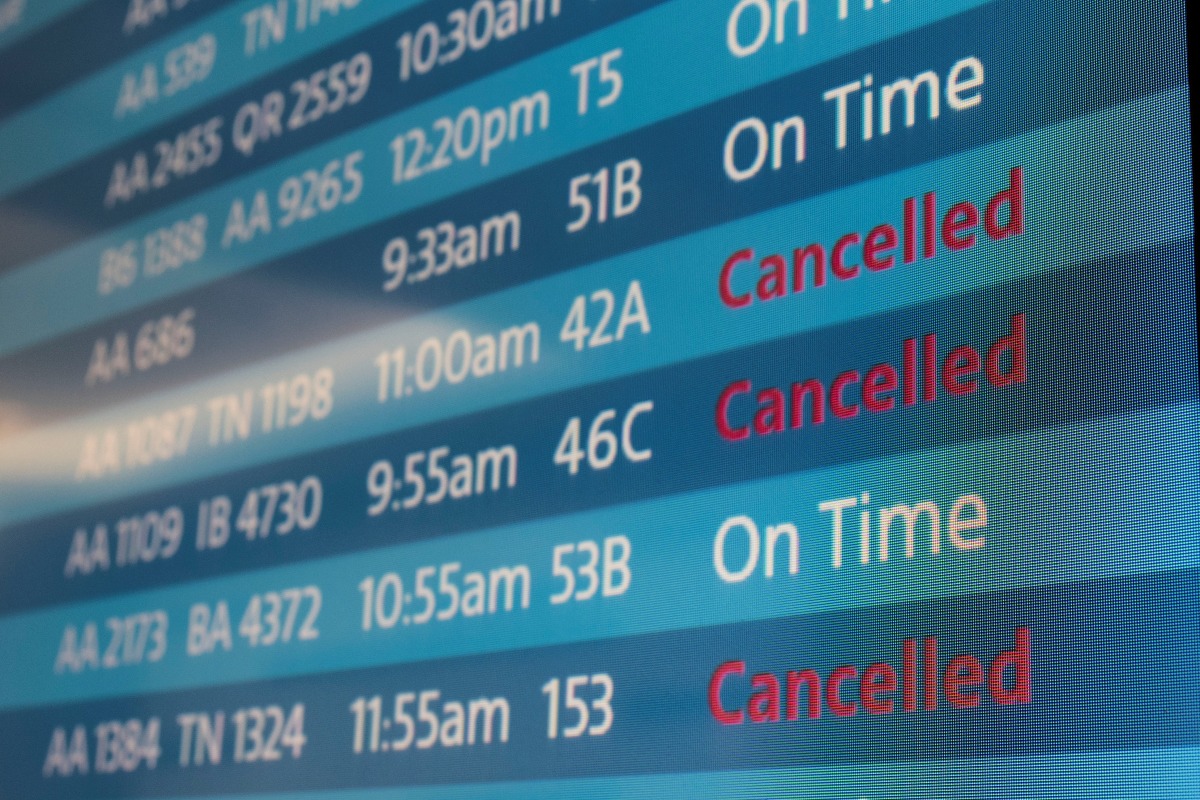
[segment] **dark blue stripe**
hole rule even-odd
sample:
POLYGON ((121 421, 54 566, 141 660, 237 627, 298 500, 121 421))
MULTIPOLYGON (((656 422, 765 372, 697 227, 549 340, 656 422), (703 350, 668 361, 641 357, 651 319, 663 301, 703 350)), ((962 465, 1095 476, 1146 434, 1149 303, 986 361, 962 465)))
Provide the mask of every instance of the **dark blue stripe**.
MULTIPOLYGON (((197 0, 126 35, 123 29, 130 0, 95 0, 64 15, 0 53, 0 120, 25 108, 53 93, 134 53, 144 47, 208 16, 236 0, 197 0)), ((55 120, 46 120, 47 125, 55 125, 55 120)))

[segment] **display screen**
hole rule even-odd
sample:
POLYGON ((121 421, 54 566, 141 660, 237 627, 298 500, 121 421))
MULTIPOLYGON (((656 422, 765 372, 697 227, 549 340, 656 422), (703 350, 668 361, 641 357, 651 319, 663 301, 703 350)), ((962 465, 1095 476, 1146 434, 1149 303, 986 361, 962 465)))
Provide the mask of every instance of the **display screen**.
POLYGON ((1200 798, 1200 400, 1186 4, 1173 0, 0 0, 0 799, 253 798, 260 800, 751 798, 1200 798))

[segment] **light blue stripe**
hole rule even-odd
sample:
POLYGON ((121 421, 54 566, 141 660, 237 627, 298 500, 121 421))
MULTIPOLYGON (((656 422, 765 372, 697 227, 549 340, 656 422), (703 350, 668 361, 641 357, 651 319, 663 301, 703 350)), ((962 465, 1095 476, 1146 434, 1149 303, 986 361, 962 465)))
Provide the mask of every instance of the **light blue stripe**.
POLYGON ((208 282, 337 235, 669 117, 775 78, 981 4, 983 0, 884 6, 846 32, 831 18, 815 14, 803 46, 781 48, 739 61, 727 53, 723 33, 728 4, 722 0, 677 0, 405 111, 113 231, 38 260, 0 278, 0 354, 208 282), (552 97, 551 131, 506 145, 494 154, 491 165, 461 164, 417 181, 393 187, 390 142, 397 135, 473 105, 484 108, 544 89, 552 97), (362 169, 367 185, 358 202, 228 251, 220 249, 220 238, 233 198, 250 199, 258 188, 273 196, 284 179, 359 149, 365 152, 362 169), (202 262, 150 280, 140 279, 130 288, 102 297, 96 293, 98 269, 103 251, 200 212, 208 214, 209 250, 202 262), (576 116, 577 84, 570 67, 611 49, 616 41, 623 49, 624 92, 611 112, 576 116), (711 64, 708 73, 697 75, 697 64, 711 64), (663 30, 679 31, 678 35, 662 37, 663 30))
MULTIPOLYGON (((1200 566, 1200 555, 1190 543, 1200 519, 1194 498, 1200 495, 1200 404, 1191 404, 819 470, 336 557, 1 618, 0 641, 22 656, 25 669, 0 672, 1 709, 415 661, 873 605, 1200 566), (360 581, 394 569, 412 594, 418 567, 461 561, 463 573, 524 564, 530 568, 531 602, 526 610, 363 632, 360 581), (847 522, 841 566, 835 566, 830 517, 818 504, 870 492, 872 508, 929 500, 941 504, 944 519, 957 498, 974 493, 987 503, 987 527, 966 535, 985 538, 979 549, 958 549, 943 530, 940 554, 933 556, 926 528, 916 537, 914 559, 906 559, 903 526, 894 527, 889 561, 880 563, 876 541, 871 565, 860 564, 857 523, 847 522), (158 663, 55 675, 53 669, 65 627, 95 621, 105 647, 104 619, 153 610, 165 610, 171 621, 166 655, 158 663), (625 534, 631 543, 629 590, 620 597, 554 605, 549 599, 564 586, 551 572, 555 545, 625 534), (313 584, 324 595, 316 640, 251 648, 237 634, 239 622, 252 594, 313 584), (753 519, 764 536, 767 526, 790 522, 799 534, 797 574, 790 574, 787 542, 776 548, 775 577, 764 579, 765 549, 756 576, 739 584, 720 581, 714 569, 714 537, 725 521, 741 514, 753 519), (192 603, 227 600, 233 632, 233 650, 188 657, 187 620, 192 603)), ((724 551, 730 572, 743 569, 747 556, 746 536, 733 532, 724 551)), ((420 613, 425 604, 415 598, 405 606, 404 615, 420 613)), ((353 530, 323 531, 295 536, 353 535, 353 530)))
MULTIPOLYGON (((19 20, 0 32, 0 49, 4 49, 30 35, 59 18, 68 12, 90 1, 91 0, 23 0, 23 9, 19 20)), ((0 0, 0 8, 8 6, 12 0, 0 0)), ((5 152, 1 146, 0 152, 5 152)), ((66 53, 62 56, 69 57, 66 53)))
POLYGON ((690 800, 1043 800, 1170 800, 1195 797, 1200 789, 1200 748, 1164 748, 1151 750, 1094 752, 1011 758, 942 760, 799 767, 787 769, 606 777, 556 781, 537 781, 410 788, 406 787, 358 790, 180 798, 184 800, 661 800, 675 797, 690 800))
POLYGON ((1172 92, 908 170, 667 243, 232 372, 125 406, 7 438, 0 464, 0 524, 272 460, 716 352, 1066 265, 1191 236, 1190 159, 1178 92, 1172 92), (943 196, 983 201, 1007 182, 1008 167, 1025 164, 1027 232, 1018 239, 984 243, 964 253, 919 263, 735 313, 720 306, 715 283, 718 264, 729 254, 745 246, 785 248, 898 219, 902 198, 934 188, 943 196), (541 323, 541 361, 522 368, 381 405, 377 400, 376 355, 402 344, 413 351, 424 338, 463 327, 475 333, 492 332, 531 320, 541 323), (325 420, 232 445, 207 446, 204 401, 219 394, 237 393, 323 366, 336 369, 335 408, 325 420), (85 435, 189 403, 200 404, 200 420, 185 458, 79 485, 73 479, 85 435), (654 330, 650 336, 630 335, 620 344, 582 353, 557 338, 574 296, 605 287, 621 292, 635 278, 641 281, 654 330), (1144 181, 1144 164, 1156 163, 1157 181, 1144 181), (1071 160, 1045 157, 1069 151, 1071 160))
MULTIPOLYGON (((320 23, 301 32, 289 25, 286 42, 246 55, 244 49, 246 34, 242 16, 264 4, 259 0, 243 0, 204 18, 199 22, 61 90, 0 124, 0 153, 5 153, 5 164, 0 176, 0 195, 5 195, 200 105, 395 14, 425 0, 365 0, 358 6, 321 19, 320 23), (118 119, 114 112, 125 76, 131 73, 140 78, 144 64, 155 64, 161 73, 166 54, 180 45, 192 42, 205 33, 213 34, 217 43, 217 57, 209 77, 172 96, 164 97, 118 119)), ((380 82, 392 80, 392 70, 376 63, 372 91, 385 91, 380 82)), ((279 87, 286 89, 291 79, 279 87)))

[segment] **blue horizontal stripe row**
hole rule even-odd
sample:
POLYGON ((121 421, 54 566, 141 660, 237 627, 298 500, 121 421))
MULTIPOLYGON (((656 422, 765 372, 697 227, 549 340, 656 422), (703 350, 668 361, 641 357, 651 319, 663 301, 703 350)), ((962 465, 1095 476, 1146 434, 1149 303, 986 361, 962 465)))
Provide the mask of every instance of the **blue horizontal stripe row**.
MULTIPOLYGON (((59 439, 14 440, 4 502, 14 515, 61 510, 65 499, 97 506, 7 528, 0 546, 21 556, 0 560, 6 570, 43 576, 38 582, 0 581, 0 607, 14 609, 145 585, 217 573, 223 565, 189 550, 146 573, 98 575, 66 585, 58 578, 73 530, 176 504, 192 513, 200 501, 221 493, 240 498, 251 486, 298 479, 317 470, 329 499, 322 530, 358 530, 356 537, 297 537, 278 547, 246 547, 242 569, 281 562, 482 527, 716 485, 729 474, 748 479, 1189 401, 1196 397, 1196 335, 1192 280, 1192 240, 1186 239, 1091 263, 1070 266, 851 321, 685 361, 658 346, 653 334, 580 355, 571 345, 547 342, 539 363, 380 405, 375 396, 339 396, 329 417, 300 428, 228 445, 207 446, 210 421, 201 414, 187 457, 89 483, 71 484, 85 437, 66 430, 59 439), (975 395, 842 420, 733 443, 718 436, 714 411, 725 388, 744 378, 760 389, 814 377, 827 381, 843 371, 900 362, 903 339, 937 333, 943 354, 963 343, 983 349, 1012 332, 1015 314, 1027 315, 1028 381, 1002 390, 985 385, 975 395), (511 443, 520 455, 519 485, 510 490, 368 520, 365 480, 372 463, 444 445, 462 454, 511 443), (653 448, 653 459, 573 476, 552 461, 568 420, 578 415, 585 426, 604 409, 625 411, 646 400, 655 405, 637 426, 637 446, 653 448), (1103 362, 1079 356, 1079 342, 1093 342, 1106 354, 1103 362), (580 358, 590 360, 592 384, 580 386, 580 358)), ((750 424, 755 409, 752 393, 736 397, 730 406, 730 425, 750 424)), ((375 386, 375 365, 363 363, 360 386, 375 386)), ((339 380, 355 381, 339 364, 339 380)))
MULTIPOLYGON (((1200 519, 1189 500, 1200 490, 1196 404, 1180 406, 759 480, 545 519, 198 581, 181 576, 156 591, 132 591, 163 574, 170 563, 112 566, 64 580, 88 587, 93 575, 112 572, 89 587, 125 589, 120 597, 0 617, 0 639, 21 656, 25 668, 0 674, 0 708, 22 707, 449 657, 964 594, 1200 566, 1187 541, 1200 519), (322 596, 309 639, 292 634, 267 646, 238 632, 256 595, 313 586, 322 596), (106 620, 161 611, 163 647, 101 663, 113 636, 106 620), (526 571, 509 602, 501 585, 495 607, 461 609, 451 589, 440 589, 441 576, 463 593, 478 573, 489 580, 497 570, 526 571), (363 580, 383 581, 387 572, 399 576, 401 602, 392 623, 364 622, 363 580), (890 523, 887 560, 883 560, 882 509, 931 501, 939 506, 936 538, 928 510, 916 523, 911 557, 904 521, 890 523), (554 569, 557 548, 559 569, 579 570, 590 560, 580 541, 594 542, 599 576, 608 562, 611 592, 589 591, 583 573, 569 581, 554 569), (961 502, 961 519, 985 519, 958 543, 949 533, 951 512, 961 502), (228 647, 211 634, 211 617, 223 601, 231 624, 228 647), (875 515, 865 564, 858 513, 865 508, 875 515), (797 540, 766 545, 767 528, 792 524, 797 540), (843 534, 835 535, 835 514, 825 503, 850 498, 858 504, 843 511, 843 534), (89 623, 97 627, 96 658, 89 658, 82 638, 89 623), (194 604, 204 604, 203 623, 197 640, 189 620, 194 604), (432 607, 417 588, 423 583, 437 594, 432 607), (1071 454, 1047 463, 1045 453, 1071 454), (752 556, 751 536, 758 537, 758 556, 752 556)), ((229 573, 246 566, 249 552, 263 550, 286 562, 301 539, 327 539, 327 548, 354 546, 370 525, 349 523, 367 497, 326 497, 326 511, 348 521, 248 543, 243 529, 223 548, 195 553, 197 509, 186 509, 181 548, 171 559, 210 563, 229 573)), ((26 601, 62 585, 69 547, 58 535, 38 545, 58 544, 59 572, 41 574, 40 561, 15 554, 22 567, 11 579, 26 601)), ((315 600, 301 599, 298 619, 305 619, 315 600)), ((117 550, 117 532, 111 526, 109 550, 117 550)), ((246 502, 234 497, 233 520, 246 502)))
POLYGON ((753 769, 797 768, 929 760, 1048 757, 1100 751, 1196 747, 1200 690, 1191 676, 1200 615, 1200 571, 1180 571, 778 619, 507 653, 30 710, 0 714, 0 742, 12 759, 7 784, 29 800, 75 797, 149 796, 365 788, 753 769), (98 722, 155 717, 161 721, 158 764, 128 774, 57 777, 47 758, 58 725, 68 738, 78 724, 87 736, 98 722), (784 675, 810 669, 823 688, 818 718, 812 720, 802 683, 797 719, 788 719, 780 701, 780 721, 749 722, 747 705, 766 715, 770 706, 749 702, 751 674, 784 675), (290 717, 302 703, 304 744, 284 738, 280 760, 245 760, 256 749, 236 710, 274 706, 290 717), (225 712, 224 737, 215 744, 222 764, 195 767, 196 742, 181 754, 181 714, 225 712), (550 739, 549 697, 574 675, 594 733, 567 739, 561 731, 578 723, 577 713, 561 710, 550 739), (458 746, 443 702, 480 700, 507 704, 507 725, 478 713, 458 729, 465 744, 458 746), (417 694, 434 690, 425 703, 431 716, 414 725, 422 740, 435 725, 434 745, 420 749, 404 739, 404 714, 391 714, 396 693, 414 692, 406 711, 417 717, 417 694), (889 666, 896 684, 860 701, 859 676, 872 664, 889 666), (353 712, 354 702, 376 697, 390 726, 375 728, 368 711, 353 712), (982 678, 959 670, 959 690, 950 684, 948 665, 973 656, 982 678), (742 724, 721 724, 716 716, 741 709, 742 724), (1134 725, 1129 708, 1155 708, 1134 725), (366 730, 355 753, 356 721, 366 730), (468 725, 477 739, 466 745, 468 725))
MULTIPOLYGON (((697 280, 703 292, 682 312, 686 319, 724 317, 717 290, 722 261, 746 246, 764 247, 786 230, 791 238, 779 242, 781 251, 808 243, 791 233, 797 220, 830 220, 808 235, 831 244, 846 231, 866 232, 885 219, 899 226, 904 198, 935 190, 943 199, 941 213, 963 198, 980 205, 1009 185, 1011 168, 1024 169, 1026 229, 1020 240, 1001 243, 979 279, 992 281, 1021 270, 1053 267, 1035 255, 1052 249, 1061 260, 1074 261, 1188 235, 1192 225, 1185 91, 1181 88, 850 187, 829 197, 788 204, 738 222, 730 222, 765 204, 753 193, 731 204, 680 204, 674 187, 707 174, 711 193, 721 191, 720 164, 699 172, 689 151, 659 152, 643 166, 642 203, 634 217, 613 221, 592 231, 570 232, 571 212, 566 206, 546 214, 542 200, 615 153, 646 153, 663 132, 655 129, 567 157, 233 275, 203 287, 1 358, 0 375, 12 416, 28 427, 120 403, 362 330, 372 328, 619 254, 628 254, 592 272, 622 273, 641 263, 640 279, 660 297, 697 280), (477 227, 513 211, 520 216, 519 234, 502 235, 504 256, 424 282, 406 281, 387 293, 381 256, 396 235, 403 235, 414 256, 425 245, 418 233, 451 219, 459 227, 477 227), (179 313, 190 308, 196 336, 186 358, 144 371, 132 367, 138 335, 146 323, 179 313), (97 381, 93 358, 100 342, 103 367, 123 335, 131 350, 128 373, 97 381), (1139 173, 1143 163, 1159 164, 1160 181, 1148 186, 1139 173), (1046 158, 1045 153, 1065 149, 1075 153, 1070 162, 1046 158), (1127 215, 1130 203, 1155 210, 1151 215, 1127 215), (887 198, 887 203, 865 203, 863 197, 887 198), (669 239, 649 252, 641 248, 669 239)), ((808 198, 836 185, 836 169, 790 193, 808 198)), ((920 299, 922 292, 948 293, 955 288, 943 278, 916 283, 907 301, 920 299)), ((897 167, 894 151, 873 165, 877 176, 897 167)), ((964 259, 966 255, 942 252, 941 258, 964 259)), ((495 236, 484 233, 488 248, 495 248, 495 236)), ((580 290, 593 278, 579 274, 580 290)), ((420 274, 417 264, 407 268, 411 277, 420 274)), ((740 272, 754 277, 753 265, 740 272)))
MULTIPOLYGON (((234 198, 250 199, 261 188, 271 197, 286 178, 362 149, 364 189, 354 204, 228 250, 205 261, 206 280, 424 204, 707 104, 733 93, 738 95, 675 127, 687 142, 699 130, 698 152, 711 154, 706 170, 718 166, 728 128, 748 114, 788 116, 800 110, 810 114, 810 125, 827 133, 813 142, 808 163, 751 181, 773 205, 817 173, 839 174, 838 186, 870 173, 878 159, 893 151, 907 153, 912 164, 958 148, 990 141, 1180 84, 1185 74, 1170 61, 1163 72, 1146 73, 1123 43, 1112 57, 1113 70, 1129 67, 1129 79, 1080 83, 1072 73, 1043 75, 981 33, 979 42, 958 36, 960 27, 969 37, 993 25, 1010 23, 1027 13, 1045 17, 1043 10, 1027 11, 1018 2, 977 9, 799 75, 755 93, 742 93, 764 79, 750 63, 714 72, 712 80, 696 81, 690 68, 696 45, 686 38, 668 43, 679 52, 666 54, 657 33, 680 12, 667 5, 400 114, 363 127, 355 136, 338 139, 180 206, 172 206, 120 231, 89 241, 23 269, 6 288, 31 290, 27 298, 49 297, 36 287, 54 273, 73 286, 92 286, 103 252, 202 212, 214 230, 224 225, 234 198), (944 115, 933 128, 907 130, 874 142, 868 157, 852 159, 832 146, 832 105, 821 100, 821 93, 860 74, 864 63, 891 70, 945 68, 971 53, 983 60, 993 78, 984 104, 952 117, 944 115), (391 141, 411 128, 428 128, 442 114, 454 118, 466 107, 509 100, 543 90, 551 100, 550 128, 542 134, 516 140, 494 153, 488 166, 461 162, 439 173, 439 180, 417 180, 393 187, 391 141), (570 67, 620 44, 625 88, 620 101, 603 111, 577 117, 577 82, 570 67), (1055 100, 1033 105, 1024 99, 1035 90, 1055 100), (912 53, 933 47, 927 58, 915 60, 912 53)), ((793 55, 769 73, 783 75, 895 34, 893 28, 866 28, 849 47, 839 38, 813 39, 813 46, 789 50, 793 55)), ((34 304, 21 314, 22 326, 43 327, 39 309, 52 308, 70 320, 96 319, 97 311, 85 312, 75 300, 56 299, 56 303, 34 304)), ((141 292, 156 281, 195 280, 186 267, 175 275, 136 283, 130 290, 141 292)), ((1079 45, 1103 52, 1108 25, 1087 26, 1100 39, 1079 45)), ((721 42, 712 41, 713 61, 729 64, 721 42)), ((73 191, 98 203, 109 180, 106 167, 99 194, 73 191)), ((651 152, 632 154, 650 161, 657 150, 672 148, 660 141, 651 152)), ((1177 30, 1163 31, 1167 50, 1177 30)), ((1034 39, 1024 51, 1046 44, 1034 39)), ((913 26, 923 19, 902 19, 913 26)), ((752 193, 745 185, 732 191, 752 193)), ((1108 15, 1120 19, 1125 9, 1108 15)))

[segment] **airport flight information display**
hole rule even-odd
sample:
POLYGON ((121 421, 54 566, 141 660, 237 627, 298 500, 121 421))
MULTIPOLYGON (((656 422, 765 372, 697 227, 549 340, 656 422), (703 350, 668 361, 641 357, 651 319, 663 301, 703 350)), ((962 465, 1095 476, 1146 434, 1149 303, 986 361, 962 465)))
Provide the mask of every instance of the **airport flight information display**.
POLYGON ((1185 3, 1171 0, 0 0, 0 799, 251 798, 266 800, 517 798, 1200 798, 1200 398, 1185 3))

